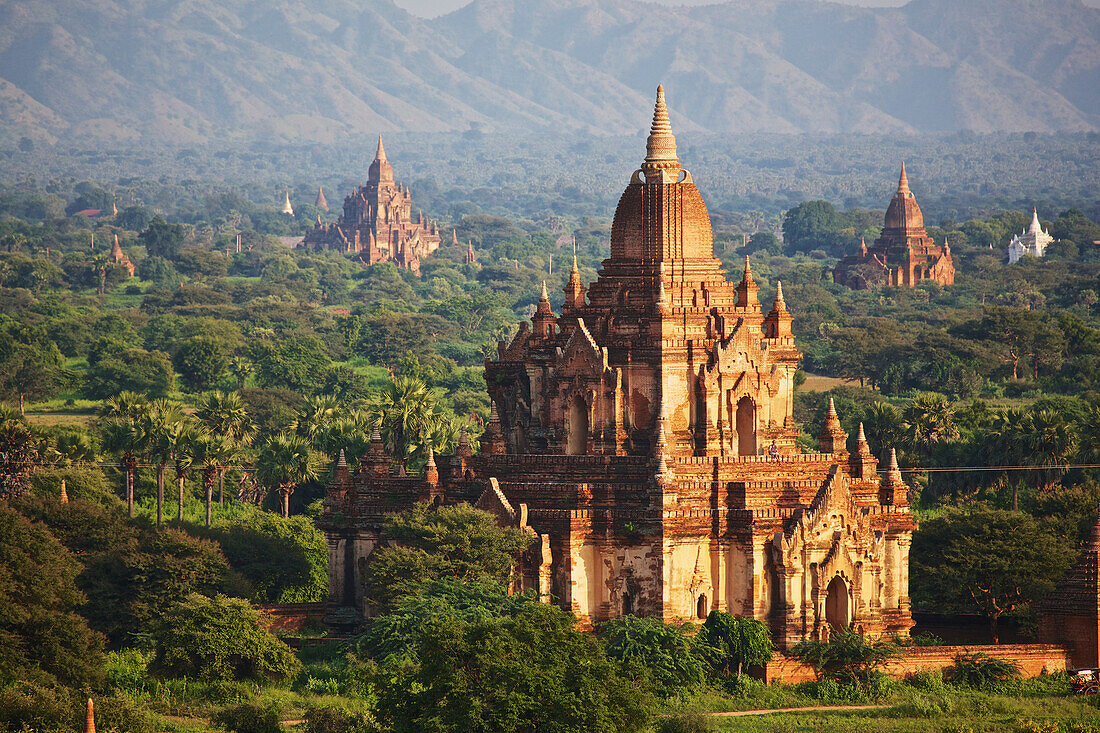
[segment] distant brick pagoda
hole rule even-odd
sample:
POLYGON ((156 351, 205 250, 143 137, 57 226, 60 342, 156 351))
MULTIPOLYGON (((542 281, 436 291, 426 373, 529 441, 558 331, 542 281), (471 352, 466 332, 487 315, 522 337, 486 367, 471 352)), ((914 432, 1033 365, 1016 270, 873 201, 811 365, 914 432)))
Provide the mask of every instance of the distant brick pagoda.
POLYGON ((945 286, 954 284, 955 271, 949 245, 945 242, 943 248, 935 244, 924 226, 922 211, 909 187, 905 167, 903 162, 897 190, 887 210, 881 235, 869 249, 862 241, 859 254, 845 257, 834 268, 834 281, 853 289, 867 289, 886 285, 912 287, 923 281, 933 281, 945 286))
POLYGON ((801 453, 794 442, 800 430, 792 417, 794 375, 800 360, 781 286, 768 313, 763 313, 748 260, 739 283, 728 281, 713 254, 710 218, 692 177, 679 162, 660 87, 645 159, 621 197, 612 227, 609 257, 587 290, 574 263, 560 316, 553 313, 545 287, 532 319, 485 367, 492 407, 480 454, 474 456, 464 438, 455 456, 431 458, 423 477, 395 476, 377 430, 356 472, 341 463, 329 488, 321 521, 330 551, 330 604, 369 614, 361 583, 362 566, 377 546, 384 516, 419 501, 475 504, 538 539, 518 566, 516 585, 570 609, 584 626, 628 614, 676 620, 699 619, 716 609, 764 620, 781 649, 850 624, 866 634, 906 634, 912 625, 908 592, 908 556, 914 524, 895 458, 881 480, 861 428, 852 453, 831 402, 817 453, 801 453))
MULTIPOLYGON (((419 274, 421 261, 441 246, 437 224, 427 220, 421 212, 413 218, 411 195, 407 187, 394 181, 392 165, 387 160, 382 140, 379 135, 376 157, 369 168, 368 181, 345 199, 343 213, 335 224, 323 224, 318 216, 317 225, 306 234, 301 247, 318 250, 327 249, 358 255, 363 264, 371 265, 382 262, 390 262, 419 274)), ((318 206, 324 195, 319 190, 318 206)))

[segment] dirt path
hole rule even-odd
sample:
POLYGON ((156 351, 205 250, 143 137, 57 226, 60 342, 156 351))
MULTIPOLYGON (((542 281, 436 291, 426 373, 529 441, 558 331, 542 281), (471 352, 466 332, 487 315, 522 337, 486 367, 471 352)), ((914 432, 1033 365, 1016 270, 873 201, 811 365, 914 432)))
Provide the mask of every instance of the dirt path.
POLYGON ((845 711, 858 710, 879 709, 891 707, 890 705, 853 705, 849 706, 817 706, 756 710, 709 713, 714 717, 734 717, 762 715, 780 713, 815 712, 820 711, 845 711))

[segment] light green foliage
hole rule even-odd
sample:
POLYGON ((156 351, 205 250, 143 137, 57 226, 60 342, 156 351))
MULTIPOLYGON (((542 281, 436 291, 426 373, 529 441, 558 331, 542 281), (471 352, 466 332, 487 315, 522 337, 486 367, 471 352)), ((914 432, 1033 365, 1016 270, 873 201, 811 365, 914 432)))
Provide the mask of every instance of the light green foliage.
POLYGON ((254 679, 275 681, 292 680, 302 667, 291 649, 260 625, 261 614, 246 601, 220 595, 210 598, 193 593, 163 615, 155 634, 156 648, 153 669, 159 673, 208 681, 254 679))
POLYGON ((712 610, 695 640, 705 650, 715 671, 724 678, 732 675, 739 680, 745 667, 765 665, 771 658, 773 649, 768 629, 760 620, 733 616, 727 612, 712 610))
POLYGON ((649 676, 658 692, 668 693, 680 688, 696 685, 703 681, 706 665, 682 627, 666 624, 657 618, 640 618, 630 615, 605 622, 598 627, 598 636, 603 642, 608 656, 622 663, 625 671, 631 674, 649 676))

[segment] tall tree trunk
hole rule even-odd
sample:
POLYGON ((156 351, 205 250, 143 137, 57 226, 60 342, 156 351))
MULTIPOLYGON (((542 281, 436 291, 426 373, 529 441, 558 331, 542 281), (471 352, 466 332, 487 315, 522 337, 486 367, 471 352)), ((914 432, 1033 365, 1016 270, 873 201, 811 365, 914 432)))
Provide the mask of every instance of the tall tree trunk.
POLYGON ((280 489, 281 502, 282 508, 282 514, 284 518, 288 518, 289 514, 289 492, 284 490, 280 489))
POLYGON ((98 293, 101 298, 105 293, 106 275, 106 269, 100 271, 100 280, 98 293))
POLYGON ((203 481, 206 492, 206 510, 205 525, 208 529, 211 525, 211 519, 213 487, 213 477, 211 474, 212 469, 205 469, 203 476, 203 481))
POLYGON ((128 462, 126 470, 127 488, 127 498, 128 514, 131 519, 134 517, 134 479, 135 481, 134 469, 132 463, 128 462))
POLYGON ((220 506, 224 506, 224 476, 225 472, 224 469, 219 469, 218 476, 218 500, 220 506))
POLYGON ((991 640, 992 644, 999 644, 999 636, 998 623, 999 617, 996 615, 992 615, 989 620, 991 640))
POLYGON ((1013 494, 1012 507, 1014 512, 1018 511, 1018 485, 1014 484, 1013 489, 1013 494))
POLYGON ((177 520, 181 525, 183 521, 184 501, 184 492, 185 476, 181 475, 178 479, 178 509, 177 520))
POLYGON ((21 417, 25 419, 25 396, 23 392, 20 392, 18 396, 19 398, 19 412, 21 417))
POLYGON ((166 463, 158 463, 157 468, 157 525, 158 529, 162 527, 162 509, 164 500, 165 488, 165 480, 164 476, 166 468, 166 463))

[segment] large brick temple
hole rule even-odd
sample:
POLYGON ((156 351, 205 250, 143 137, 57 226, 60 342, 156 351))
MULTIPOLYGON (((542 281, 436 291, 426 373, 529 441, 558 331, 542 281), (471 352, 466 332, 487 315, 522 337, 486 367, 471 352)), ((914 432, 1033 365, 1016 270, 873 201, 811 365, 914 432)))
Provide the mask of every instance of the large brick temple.
POLYGON ((841 258, 834 270, 834 281, 854 289, 866 289, 886 285, 890 286, 913 287, 923 281, 931 281, 946 286, 954 284, 955 270, 949 244, 945 242, 942 247, 935 243, 924 226, 923 214, 909 185, 903 162, 897 189, 885 214, 883 231, 870 248, 862 241, 858 254, 841 258))
POLYGON ((358 255, 363 264, 371 265, 382 262, 392 262, 398 266, 419 273, 421 261, 439 247, 441 241, 436 224, 426 219, 421 211, 414 217, 412 211, 412 199, 408 187, 395 181, 392 167, 387 158, 380 135, 376 155, 369 169, 367 182, 345 198, 342 214, 336 223, 323 224, 318 216, 317 225, 307 232, 300 247, 320 250, 327 249, 358 255))
POLYGON ((895 460, 881 478, 862 432, 850 443, 831 404, 817 453, 800 453, 792 410, 793 378, 800 359, 780 286, 767 313, 762 309, 748 260, 737 284, 727 279, 712 251, 710 216, 690 173, 681 166, 660 87, 644 162, 632 175, 615 213, 608 259, 587 289, 573 267, 560 316, 553 312, 545 290, 531 321, 485 365, 493 410, 477 456, 464 439, 455 455, 433 457, 423 477, 395 476, 377 431, 359 467, 339 466, 329 489, 322 521, 330 552, 330 604, 369 613, 358 575, 376 545, 384 516, 419 501, 476 504, 533 536, 533 549, 518 563, 516 584, 572 611, 584 626, 627 614, 675 620, 699 619, 715 608, 765 621, 781 649, 850 624, 867 634, 906 634, 912 625, 908 592, 908 556, 914 524, 895 460))

